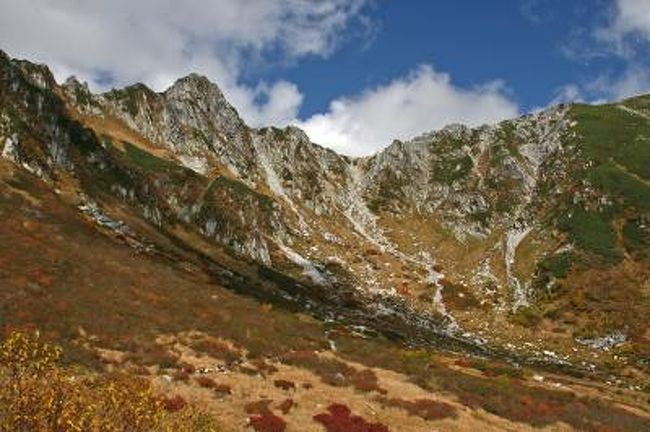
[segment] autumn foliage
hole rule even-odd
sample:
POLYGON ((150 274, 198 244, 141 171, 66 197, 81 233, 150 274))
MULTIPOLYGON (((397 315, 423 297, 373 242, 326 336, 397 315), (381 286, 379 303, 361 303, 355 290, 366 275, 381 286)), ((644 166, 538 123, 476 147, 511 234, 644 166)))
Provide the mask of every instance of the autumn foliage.
POLYGON ((272 412, 269 406, 273 401, 269 399, 263 399, 258 401, 248 403, 245 407, 245 411, 250 414, 256 414, 249 418, 249 425, 257 432, 283 432, 286 428, 286 423, 283 419, 272 412))
POLYGON ((314 420, 320 423, 326 428, 327 432, 389 432, 388 426, 378 423, 370 423, 361 417, 356 415, 352 415, 350 409, 346 406, 335 402, 328 407, 328 413, 319 414, 314 416, 314 420))
POLYGON ((41 342, 38 332, 13 332, 0 346, 0 423, 4 431, 99 431, 113 432, 124 431, 141 432, 158 431, 218 431, 214 419, 203 413, 177 404, 171 411, 165 400, 155 395, 148 381, 142 378, 121 374, 87 375, 76 374, 57 364, 62 352, 60 348, 41 342))

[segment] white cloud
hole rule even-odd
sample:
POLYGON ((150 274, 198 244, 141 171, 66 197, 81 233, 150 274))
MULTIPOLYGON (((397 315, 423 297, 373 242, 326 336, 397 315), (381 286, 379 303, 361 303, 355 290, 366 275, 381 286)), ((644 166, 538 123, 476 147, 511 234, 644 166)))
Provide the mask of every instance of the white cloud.
POLYGON ((571 58, 579 60, 593 58, 606 58, 614 56, 618 57, 623 66, 622 71, 615 73, 603 73, 591 80, 580 84, 569 84, 559 89, 551 104, 562 102, 576 102, 587 101, 591 103, 600 103, 608 101, 614 101, 641 94, 650 92, 650 69, 647 56, 650 39, 650 0, 614 0, 606 25, 592 30, 591 35, 596 44, 591 46, 578 43, 577 48, 570 48, 567 52, 571 58))
POLYGON ((244 118, 253 124, 281 124, 294 117, 303 98, 295 85, 283 81, 249 87, 240 84, 242 76, 250 65, 268 61, 291 61, 308 55, 329 56, 349 34, 352 22, 371 27, 363 13, 368 0, 174 0, 0 0, 0 46, 12 55, 47 63, 52 66, 59 81, 71 73, 89 81, 93 87, 101 89, 107 87, 106 77, 112 78, 110 85, 120 86, 140 81, 158 90, 166 88, 177 78, 191 72, 200 72, 219 84, 228 98, 239 108, 244 118), (268 101, 264 104, 255 103, 259 99, 268 101))
POLYGON ((585 90, 592 94, 599 95, 608 100, 617 100, 645 93, 650 92, 650 70, 638 65, 632 64, 627 68, 623 74, 615 77, 604 75, 599 77, 585 86, 585 90))
POLYGON ((238 90, 246 94, 240 96, 236 95, 235 99, 241 101, 234 105, 241 111, 248 113, 246 120, 249 124, 262 126, 269 125, 279 125, 283 126, 295 121, 298 115, 298 109, 302 103, 304 97, 295 84, 285 81, 279 81, 270 86, 263 82, 252 90, 245 88, 238 90), (265 102, 255 102, 260 98, 265 99, 265 102))
POLYGON ((614 46, 617 53, 626 59, 626 67, 624 72, 616 77, 602 76, 588 85, 590 91, 599 93, 610 99, 619 99, 645 93, 650 91, 650 69, 648 63, 648 48, 650 41, 650 0, 616 0, 615 6, 615 12, 608 27, 597 31, 597 36, 614 46))
POLYGON ((452 84, 448 75, 436 72, 431 66, 423 66, 387 85, 364 91, 356 96, 338 98, 332 102, 329 111, 302 121, 296 119, 304 96, 295 84, 285 81, 250 83, 252 75, 248 71, 266 67, 267 62, 283 64, 294 62, 306 56, 328 57, 349 38, 359 34, 367 41, 378 25, 367 13, 371 0, 34 0, 0 0, 0 47, 12 55, 50 64, 59 81, 72 74, 88 81, 96 91, 143 81, 155 90, 163 90, 176 79, 191 72, 204 74, 219 85, 226 96, 251 126, 298 123, 305 127, 312 139, 349 154, 368 154, 390 143, 393 138, 405 139, 452 122, 482 123, 516 115, 518 110, 498 81, 470 89, 462 89, 452 84))
POLYGON ((551 106, 563 103, 584 102, 584 91, 579 85, 575 84, 569 84, 559 88, 556 92, 549 106, 551 106))
POLYGON ((580 103, 599 104, 619 101, 631 97, 650 92, 650 70, 641 66, 634 64, 630 64, 623 73, 615 76, 603 74, 588 82, 581 84, 568 84, 557 89, 553 98, 547 106, 533 109, 532 111, 538 111, 562 103, 580 103))
POLYGON ((607 24, 594 28, 590 34, 592 40, 589 45, 578 43, 576 47, 567 50, 570 57, 586 59, 590 58, 606 57, 614 55, 629 61, 637 61, 639 57, 647 57, 647 49, 650 45, 650 3, 646 0, 612 0, 611 7, 607 11, 607 24))
POLYGON ((619 53, 630 53, 630 47, 625 45, 625 36, 635 36, 650 41, 650 2, 646 0, 616 0, 614 17, 609 26, 598 30, 597 37, 613 43, 617 46, 619 53))
POLYGON ((517 106, 508 96, 501 82, 495 81, 470 89, 463 89, 454 85, 447 74, 436 72, 432 66, 424 65, 386 85, 368 90, 355 97, 337 99, 331 103, 329 112, 315 115, 300 124, 306 131, 313 141, 330 147, 345 154, 354 155, 367 155, 375 152, 390 143, 392 139, 407 139, 421 133, 436 129, 455 122, 461 122, 473 125, 496 121, 516 116, 518 112, 517 106))

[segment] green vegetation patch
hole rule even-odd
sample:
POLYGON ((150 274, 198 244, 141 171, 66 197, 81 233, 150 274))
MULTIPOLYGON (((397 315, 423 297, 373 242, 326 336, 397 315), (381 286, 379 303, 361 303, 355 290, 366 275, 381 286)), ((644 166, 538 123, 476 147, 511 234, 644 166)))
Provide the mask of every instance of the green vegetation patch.
POLYGON ((208 191, 209 194, 214 194, 219 189, 226 189, 238 195, 251 197, 259 202, 264 208, 269 209, 273 208, 273 200, 268 196, 260 193, 250 188, 242 182, 222 176, 219 176, 213 180, 210 184, 208 191))
POLYGON ((590 178, 595 185, 615 196, 625 203, 640 209, 650 209, 650 186, 631 174, 627 172, 619 166, 614 166, 608 163, 599 166, 593 169, 590 174, 590 178))
POLYGON ((540 272, 548 273, 552 274, 556 278, 565 278, 568 274, 572 265, 574 257, 571 252, 563 252, 563 253, 547 256, 539 263, 538 268, 540 272))
POLYGON ((581 180, 586 179, 605 195, 613 199, 614 203, 605 210, 600 212, 574 208, 560 225, 569 235, 570 239, 583 250, 600 256, 610 263, 619 262, 622 257, 616 246, 616 235, 613 221, 632 211, 641 212, 650 209, 650 122, 641 115, 629 112, 617 105, 610 104, 597 106, 573 105, 570 113, 577 123, 578 143, 582 156, 589 162, 581 180))
POLYGON ((178 166, 170 161, 158 157, 150 153, 135 146, 128 142, 124 142, 125 155, 128 161, 148 171, 158 171, 176 168, 178 166))
POLYGON ((573 118, 578 122, 577 128, 579 135, 583 138, 581 144, 586 156, 598 165, 615 163, 644 179, 650 179, 650 121, 641 116, 630 113, 614 105, 591 106, 585 105, 575 105, 572 109, 573 118))
POLYGON ((631 98, 624 101, 624 105, 647 114, 650 114, 650 95, 643 95, 637 97, 631 98))
POLYGON ((582 249, 600 256, 610 262, 618 262, 621 258, 620 252, 616 249, 616 236, 611 223, 607 215, 599 212, 589 211, 579 208, 574 208, 562 222, 562 227, 569 235, 570 239, 574 242, 582 249))
POLYGON ((478 135, 473 131, 468 134, 462 133, 457 136, 453 134, 444 131, 434 139, 431 144, 433 151, 437 156, 437 160, 433 161, 431 181, 442 183, 449 183, 464 178, 470 173, 473 166, 473 162, 470 156, 465 154, 461 149, 466 146, 473 147, 478 139, 478 135))
POLYGON ((466 154, 466 156, 459 158, 444 159, 436 162, 432 170, 432 180, 436 182, 445 183, 450 183, 462 179, 468 175, 473 167, 473 162, 470 156, 466 154))
POLYGON ((392 169, 383 168, 378 176, 381 180, 377 185, 377 190, 375 194, 373 194, 368 204, 369 209, 375 213, 384 210, 394 203, 401 203, 403 197, 401 192, 403 187, 405 186, 405 182, 403 178, 399 178, 392 169))

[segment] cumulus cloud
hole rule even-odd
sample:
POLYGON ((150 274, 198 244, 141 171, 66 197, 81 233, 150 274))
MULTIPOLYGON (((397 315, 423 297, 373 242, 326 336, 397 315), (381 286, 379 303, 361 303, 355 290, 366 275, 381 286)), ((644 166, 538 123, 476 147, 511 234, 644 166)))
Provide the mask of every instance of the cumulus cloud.
POLYGON ((650 92, 650 64, 649 60, 650 36, 650 3, 646 0, 612 0, 605 25, 593 28, 587 33, 589 40, 579 37, 571 41, 576 45, 564 48, 569 58, 579 61, 588 61, 592 59, 615 59, 623 66, 618 70, 604 72, 592 79, 581 83, 568 84, 558 89, 551 104, 563 102, 578 102, 601 103, 618 100, 637 95, 650 92))
POLYGON ((496 121, 516 116, 519 112, 516 104, 509 98, 502 82, 496 81, 469 89, 464 89, 454 85, 448 74, 437 72, 431 65, 423 65, 408 74, 382 86, 367 90, 354 97, 333 100, 327 113, 315 115, 300 124, 314 141, 346 154, 357 156, 370 154, 389 144, 392 139, 408 139, 418 134, 442 127, 450 123, 461 122, 473 125, 496 121))
POLYGON ((587 90, 593 93, 600 94, 609 99, 619 99, 644 93, 650 92, 650 64, 648 58, 650 43, 650 2, 646 0, 616 0, 614 12, 609 25, 596 31, 596 36, 615 49, 615 52, 626 60, 625 70, 617 76, 613 77, 604 75, 589 83, 587 90))
POLYGON ((157 90, 165 89, 177 78, 191 72, 203 73, 219 84, 233 104, 240 109, 244 118, 253 124, 281 124, 296 116, 302 97, 296 85, 284 81, 248 86, 241 85, 241 78, 249 66, 276 59, 291 61, 309 55, 327 57, 349 36, 351 27, 367 27, 373 25, 363 14, 368 0, 140 0, 56 0, 0 0, 0 40, 4 49, 14 56, 23 57, 50 64, 59 80, 72 73, 87 81, 97 90, 142 81, 157 90))
POLYGON ((609 24, 602 28, 597 29, 596 34, 597 38, 609 44, 618 54, 626 57, 630 57, 635 55, 637 51, 634 46, 640 41, 650 42, 650 3, 646 0, 615 0, 613 16, 609 24))
POLYGON ((304 95, 295 84, 281 79, 273 82, 255 82, 255 74, 248 71, 263 70, 270 62, 281 66, 298 61, 306 56, 328 57, 351 38, 365 42, 371 39, 378 26, 369 13, 373 0, 56 0, 0 0, 0 46, 12 55, 50 64, 58 80, 74 75, 89 82, 94 90, 100 90, 142 82, 159 91, 168 87, 174 80, 191 72, 204 74, 219 85, 226 96, 251 126, 299 124, 305 128, 313 140, 349 154, 368 154, 398 138, 404 139, 454 122, 481 123, 517 115, 517 109, 498 80, 468 90, 452 84, 449 75, 435 71, 431 66, 423 66, 386 85, 364 91, 355 96, 335 98, 327 112, 302 120, 298 117, 304 95))
POLYGON ((618 0, 617 5, 618 13, 613 28, 617 29, 620 32, 632 32, 639 31, 645 38, 650 39, 650 4, 645 0, 618 0))

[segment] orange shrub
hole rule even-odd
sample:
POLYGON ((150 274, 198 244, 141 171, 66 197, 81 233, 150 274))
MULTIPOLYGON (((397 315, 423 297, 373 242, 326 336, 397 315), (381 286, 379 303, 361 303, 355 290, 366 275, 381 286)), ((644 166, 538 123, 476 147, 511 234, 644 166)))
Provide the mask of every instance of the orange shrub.
POLYGON ((37 332, 26 333, 14 332, 0 344, 0 423, 4 431, 97 431, 116 432, 121 431, 142 432, 172 430, 176 432, 203 431, 215 431, 217 426, 212 417, 194 409, 185 408, 179 400, 162 400, 155 395, 148 381, 140 377, 122 374, 76 375, 57 365, 62 349, 41 342, 37 332), (178 415, 171 416, 167 411, 179 411, 178 415))

